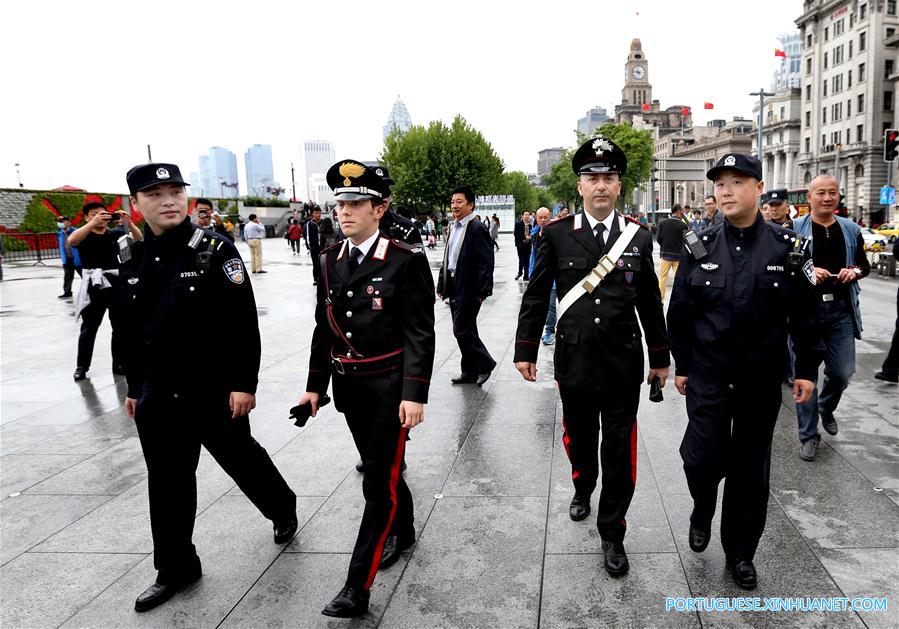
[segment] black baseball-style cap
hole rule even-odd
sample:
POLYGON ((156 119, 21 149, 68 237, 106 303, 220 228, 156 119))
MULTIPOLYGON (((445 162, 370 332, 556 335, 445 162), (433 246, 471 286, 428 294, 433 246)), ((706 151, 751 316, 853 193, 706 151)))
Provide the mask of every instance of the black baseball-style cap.
POLYGON ((359 161, 351 159, 346 159, 338 162, 331 166, 326 175, 326 179, 328 184, 334 192, 336 200, 363 200, 367 199, 382 200, 390 195, 390 189, 388 183, 372 168, 359 161))
POLYGON ((391 178, 390 179, 388 168, 384 165, 379 164, 373 167, 374 172, 386 182, 390 186, 395 185, 395 181, 391 178))
POLYGON ((576 175, 592 173, 617 173, 620 177, 626 173, 627 165, 627 159, 625 153, 611 140, 601 135, 590 139, 580 146, 572 158, 572 168, 576 175))
POLYGON ((769 204, 778 204, 787 202, 788 193, 786 189, 772 189, 767 194, 767 201, 769 204))
POLYGON ((730 153, 721 157, 715 165, 707 173, 707 178, 712 181, 723 171, 728 170, 734 170, 750 176, 760 181, 762 180, 762 166, 760 160, 756 157, 748 154, 730 153))
POLYGON ((156 185, 166 183, 186 186, 190 185, 183 178, 179 168, 176 164, 160 163, 148 163, 136 166, 130 169, 127 174, 126 178, 130 193, 133 195, 140 191, 156 185))

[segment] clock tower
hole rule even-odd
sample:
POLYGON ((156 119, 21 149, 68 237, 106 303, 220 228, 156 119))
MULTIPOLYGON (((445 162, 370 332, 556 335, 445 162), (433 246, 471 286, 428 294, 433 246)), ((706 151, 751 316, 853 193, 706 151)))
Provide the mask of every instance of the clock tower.
POLYGON ((641 40, 634 38, 631 43, 630 49, 625 67, 625 82, 623 87, 621 104, 640 107, 644 104, 652 104, 652 87, 649 82, 648 71, 648 63, 642 50, 641 40))

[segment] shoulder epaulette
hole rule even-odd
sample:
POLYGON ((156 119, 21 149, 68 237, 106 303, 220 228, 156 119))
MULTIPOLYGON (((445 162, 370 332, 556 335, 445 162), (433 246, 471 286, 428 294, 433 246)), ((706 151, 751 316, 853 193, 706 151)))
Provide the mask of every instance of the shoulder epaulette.
POLYGON ((395 238, 391 238, 391 244, 398 249, 412 253, 419 253, 423 251, 422 245, 412 245, 404 241, 395 238))
POLYGON ((321 249, 320 253, 327 253, 338 248, 343 245, 344 241, 342 240, 333 243, 322 249, 321 249))
POLYGON ((574 216, 574 214, 569 214, 568 216, 562 217, 556 217, 550 220, 547 224, 548 225, 549 225, 562 222, 562 221, 569 220, 569 219, 573 220, 574 216))

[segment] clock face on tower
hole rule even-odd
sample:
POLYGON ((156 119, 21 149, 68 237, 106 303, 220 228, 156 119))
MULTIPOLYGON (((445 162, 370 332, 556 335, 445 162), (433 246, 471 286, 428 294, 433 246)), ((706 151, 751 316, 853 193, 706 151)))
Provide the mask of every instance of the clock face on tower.
POLYGON ((643 67, 638 65, 633 68, 632 73, 633 78, 637 80, 643 79, 645 75, 645 71, 643 67))

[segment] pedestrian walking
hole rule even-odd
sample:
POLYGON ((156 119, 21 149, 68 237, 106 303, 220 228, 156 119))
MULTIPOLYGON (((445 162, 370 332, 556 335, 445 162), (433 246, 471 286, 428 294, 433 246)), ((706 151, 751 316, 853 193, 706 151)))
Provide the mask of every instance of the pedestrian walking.
MULTIPOLYGON (((82 322, 79 336, 76 368, 73 377, 75 381, 83 380, 91 365, 96 336, 104 315, 108 312, 112 334, 111 339, 112 369, 113 375, 124 375, 126 355, 128 351, 123 332, 124 321, 122 317, 123 299, 122 285, 119 278, 120 233, 109 228, 112 217, 102 199, 95 195, 87 195, 81 211, 86 220, 85 224, 68 235, 68 242, 71 247, 78 249, 82 270, 82 279, 80 289, 75 301, 75 319, 81 318, 82 322)), ((139 241, 144 237, 125 212, 119 212, 131 238, 139 241)))
POLYGON ((522 278, 526 283, 529 279, 531 243, 530 226, 530 212, 524 211, 520 220, 516 221, 513 229, 514 241, 518 257, 518 268, 515 280, 522 278))
POLYGON ((298 221, 294 219, 292 219, 290 224, 287 229, 287 236, 294 256, 298 256, 301 252, 301 244, 303 236, 303 230, 298 221))
POLYGON ((755 589, 759 577, 753 560, 766 522, 772 437, 781 405, 782 353, 789 332, 796 346, 796 376, 792 398, 799 403, 810 397, 821 349, 815 326, 813 275, 805 241, 787 230, 763 220, 757 204, 763 187, 761 162, 754 156, 733 153, 722 156, 706 175, 714 186, 716 201, 726 215, 711 225, 682 255, 669 305, 668 326, 676 368, 675 384, 679 393, 686 396, 688 424, 679 450, 693 504, 688 535, 690 549, 702 553, 709 543, 719 484, 724 479, 721 521, 721 539, 727 566, 738 586, 745 589, 755 589))
POLYGON ((367 613, 371 589, 378 570, 396 563, 400 553, 415 542, 412 495, 400 471, 409 431, 424 419, 435 349, 434 318, 434 286, 428 262, 421 248, 384 236, 377 226, 387 209, 388 185, 370 168, 355 160, 344 160, 330 167, 326 177, 335 195, 341 227, 348 239, 323 251, 318 259, 323 283, 319 284, 306 390, 298 403, 311 405, 313 417, 317 412, 319 401, 331 381, 336 409, 343 413, 364 463, 363 490, 365 506, 344 586, 322 612, 325 616, 354 617, 367 613))
POLYGON ((244 237, 249 245, 251 260, 251 269, 252 273, 267 273, 263 269, 262 256, 263 258, 262 245, 262 241, 265 237, 265 229, 256 214, 250 214, 248 218, 249 221, 244 229, 244 237))
POLYGON ((583 521, 591 512, 591 497, 602 473, 602 485, 596 522, 602 542, 605 570, 612 576, 623 576, 630 568, 623 542, 627 526, 626 515, 635 489, 637 453, 637 415, 641 383, 658 379, 662 387, 668 375, 669 353, 663 313, 652 256, 652 236, 649 230, 614 211, 627 167, 626 155, 612 140, 598 135, 584 143, 573 155, 572 164, 585 211, 544 225, 532 276, 521 303, 514 355, 515 366, 527 381, 536 381, 540 333, 546 320, 554 281, 563 297, 560 303, 554 359, 555 375, 563 407, 563 441, 571 463, 574 494, 568 511, 572 521, 583 521), (644 377, 642 346, 638 315, 647 339, 650 368, 644 377))
POLYGON ((663 302, 665 298, 668 278, 670 272, 676 275, 680 257, 684 244, 684 233, 689 229, 684 219, 683 209, 678 203, 671 208, 671 216, 662 220, 658 225, 657 236, 660 251, 659 272, 659 285, 660 295, 663 302))
POLYGON ((72 297, 72 285, 76 271, 81 278, 82 270, 80 258, 77 247, 73 247, 68 240, 68 236, 76 230, 71 224, 71 220, 65 216, 60 216, 57 222, 58 234, 58 245, 60 256, 64 271, 63 292, 58 298, 65 299, 72 297))
POLYGON ((820 439, 818 422, 830 436, 839 433, 835 414, 843 393, 848 386, 856 366, 855 341, 861 339, 862 323, 859 301, 860 281, 870 273, 871 267, 866 255, 860 227, 852 221, 835 214, 840 202, 839 183, 832 175, 818 175, 808 185, 810 213, 794 220, 796 234, 812 240, 809 246, 812 256, 816 281, 817 323, 827 352, 822 358, 824 363, 824 382, 819 392, 817 385, 818 362, 812 379, 816 386, 809 400, 796 406, 799 429, 800 457, 808 462, 814 460, 820 439))
MULTIPOLYGON (((874 378, 886 382, 895 383, 899 382, 899 290, 897 290, 897 317, 892 337, 891 344, 880 371, 874 374, 874 378)), ((893 256, 896 257, 899 252, 899 239, 893 243, 893 256)))
POLYGON ((489 232, 492 243, 494 248, 498 251, 500 248, 498 242, 498 238, 500 225, 500 221, 498 217, 494 214, 490 219, 489 228, 489 232))
POLYGON ((494 255, 487 226, 472 213, 475 207, 475 196, 471 186, 461 185, 452 190, 451 204, 454 220, 450 229, 443 262, 439 272, 436 291, 439 299, 449 298, 453 324, 453 332, 461 352, 461 374, 451 380, 452 384, 466 384, 473 383, 482 386, 489 378, 496 364, 480 337, 477 328, 477 317, 483 303, 493 292, 494 255))
POLYGON ((154 565, 158 572, 155 582, 135 600, 135 611, 143 612, 158 606, 203 575, 192 537, 197 507, 196 470, 203 445, 256 507, 273 523, 275 544, 289 543, 297 529, 296 498, 264 449, 251 435, 248 415, 255 406, 261 352, 256 307, 252 287, 235 245, 212 230, 193 226, 187 216, 188 202, 183 177, 175 164, 150 163, 133 167, 126 176, 133 206, 143 214, 147 224, 145 241, 135 243, 122 267, 122 279, 127 291, 128 349, 126 411, 135 421, 147 467, 154 565), (224 319, 242 334, 242 342, 224 348, 206 347, 190 323, 224 319), (215 370, 210 369, 209 355, 215 360, 215 370))

